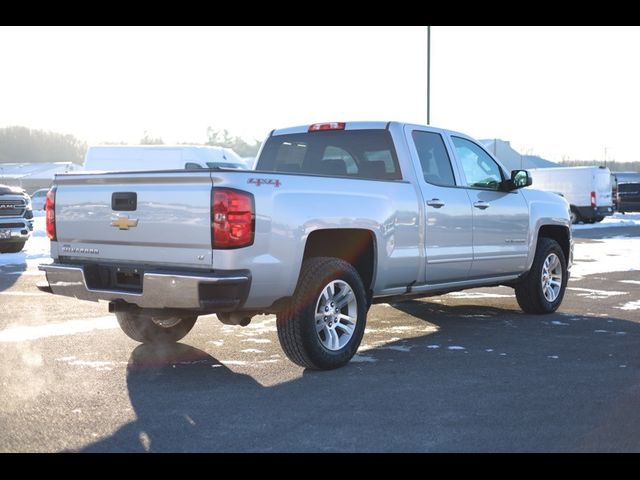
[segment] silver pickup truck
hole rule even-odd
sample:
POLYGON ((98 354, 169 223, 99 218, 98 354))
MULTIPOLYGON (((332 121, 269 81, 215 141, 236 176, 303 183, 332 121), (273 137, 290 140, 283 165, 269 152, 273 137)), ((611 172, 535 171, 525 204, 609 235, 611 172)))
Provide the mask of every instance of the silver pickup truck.
POLYGON ((256 313, 277 313, 278 336, 283 350, 292 361, 307 368, 330 369, 344 365, 354 356, 363 336, 368 309, 374 303, 432 295, 481 286, 504 285, 513 286, 518 303, 526 313, 553 313, 563 300, 573 250, 568 203, 558 195, 527 188, 532 182, 524 169, 508 173, 478 142, 462 134, 430 127, 393 122, 339 122, 273 130, 262 146, 254 172, 225 169, 58 175, 47 199, 47 227, 54 263, 39 267, 46 272, 47 282, 38 286, 41 290, 86 300, 106 300, 125 334, 140 342, 175 342, 189 333, 199 315, 215 313, 224 324, 247 325, 256 313))

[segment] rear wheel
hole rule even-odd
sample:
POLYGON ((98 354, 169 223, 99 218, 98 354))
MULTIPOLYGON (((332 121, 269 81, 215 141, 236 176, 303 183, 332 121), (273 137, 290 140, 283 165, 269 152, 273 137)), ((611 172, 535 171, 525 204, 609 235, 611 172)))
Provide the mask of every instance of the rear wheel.
POLYGON ((560 306, 563 298, 568 278, 565 255, 560 246, 555 240, 543 237, 539 239, 534 260, 531 269, 526 275, 515 287, 516 300, 525 313, 541 314, 552 313, 560 306))
POLYGON ((17 243, 12 243, 4 245, 0 244, 0 253, 16 253, 20 252, 24 248, 25 242, 19 242, 17 243))
POLYGON ((132 339, 144 343, 172 343, 178 341, 188 334, 196 322, 197 316, 193 315, 187 316, 174 316, 158 314, 154 314, 147 312, 143 309, 128 310, 116 312, 116 317, 123 332, 132 339))
POLYGON ((337 368, 349 362, 359 347, 364 331, 368 307, 364 286, 358 273, 352 265, 340 259, 329 257, 314 257, 304 262, 299 281, 289 309, 278 314, 277 319, 278 336, 282 347, 288 358, 297 364, 306 368, 327 370, 337 368))

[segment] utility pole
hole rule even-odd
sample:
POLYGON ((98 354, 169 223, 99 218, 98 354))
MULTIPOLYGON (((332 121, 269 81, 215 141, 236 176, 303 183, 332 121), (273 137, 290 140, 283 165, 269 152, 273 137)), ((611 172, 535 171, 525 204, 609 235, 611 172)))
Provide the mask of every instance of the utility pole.
POLYGON ((430 26, 427 26, 427 125, 430 125, 430 52, 431 48, 430 33, 430 26))

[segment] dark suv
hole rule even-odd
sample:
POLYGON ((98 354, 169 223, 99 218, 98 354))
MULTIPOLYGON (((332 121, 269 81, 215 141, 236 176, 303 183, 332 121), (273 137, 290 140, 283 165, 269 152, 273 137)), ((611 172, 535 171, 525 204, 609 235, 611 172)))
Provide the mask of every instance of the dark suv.
POLYGON ((22 250, 33 229, 33 216, 30 197, 24 190, 18 187, 13 187, 0 185, 0 253, 16 253, 22 250))
POLYGON ((628 212, 636 212, 640 211, 640 182, 630 182, 628 183, 618 183, 617 204, 618 211, 623 213, 628 212))
POLYGON ((615 179, 614 197, 613 197, 616 210, 622 213, 629 212, 640 212, 640 172, 612 172, 615 179))

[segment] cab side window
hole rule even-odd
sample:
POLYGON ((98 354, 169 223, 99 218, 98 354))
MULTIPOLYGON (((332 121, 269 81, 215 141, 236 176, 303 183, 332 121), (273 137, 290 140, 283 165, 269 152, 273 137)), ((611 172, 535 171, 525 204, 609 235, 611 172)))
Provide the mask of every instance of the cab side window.
POLYGON ((415 130, 412 135, 418 154, 425 181, 430 184, 442 186, 455 186, 455 180, 449 156, 447 152, 441 135, 437 133, 415 130))
POLYGON ((499 165, 480 147, 474 143, 464 138, 452 136, 452 140, 456 150, 456 154, 463 170, 468 186, 472 188, 495 190, 499 189, 503 180, 503 176, 499 165))

